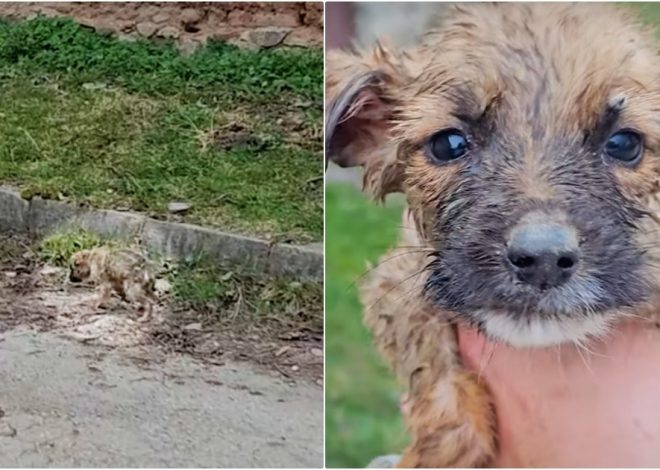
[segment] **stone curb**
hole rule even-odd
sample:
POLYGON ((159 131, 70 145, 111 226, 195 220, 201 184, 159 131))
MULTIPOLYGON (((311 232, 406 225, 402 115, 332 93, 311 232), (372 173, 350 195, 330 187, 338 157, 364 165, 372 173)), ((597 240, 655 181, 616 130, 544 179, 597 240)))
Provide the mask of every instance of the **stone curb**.
POLYGON ((272 244, 263 240, 184 223, 158 221, 136 213, 91 209, 64 202, 36 198, 28 202, 14 189, 0 187, 0 231, 10 231, 40 236, 45 236, 60 228, 79 227, 109 238, 139 239, 147 250, 179 260, 191 255, 203 253, 211 260, 228 267, 241 267, 282 277, 293 277, 297 279, 321 282, 323 278, 323 252, 321 244, 298 246, 286 244, 272 244))

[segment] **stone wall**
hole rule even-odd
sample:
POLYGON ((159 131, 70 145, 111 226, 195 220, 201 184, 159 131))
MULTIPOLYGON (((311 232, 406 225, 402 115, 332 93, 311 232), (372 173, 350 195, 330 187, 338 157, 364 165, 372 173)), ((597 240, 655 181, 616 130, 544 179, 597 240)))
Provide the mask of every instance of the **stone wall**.
POLYGON ((129 40, 136 38, 165 39, 174 40, 183 51, 192 51, 208 40, 221 40, 249 47, 300 46, 323 46, 323 4, 319 2, 155 2, 148 3, 130 2, 105 2, 101 3, 83 2, 0 2, 0 16, 11 19, 24 19, 39 13, 49 16, 60 16, 71 17, 81 24, 91 27, 103 34, 110 34, 129 40))

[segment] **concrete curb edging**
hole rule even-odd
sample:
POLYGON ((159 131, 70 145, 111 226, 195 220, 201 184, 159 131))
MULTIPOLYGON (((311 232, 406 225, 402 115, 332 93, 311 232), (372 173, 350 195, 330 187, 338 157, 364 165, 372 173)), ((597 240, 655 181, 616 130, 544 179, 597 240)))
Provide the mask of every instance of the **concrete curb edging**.
POLYGON ((79 227, 109 238, 139 239, 147 250, 178 260, 197 253, 204 253, 211 260, 228 267, 243 267, 254 271, 267 273, 271 275, 319 282, 323 281, 323 251, 319 244, 308 246, 298 246, 286 244, 272 244, 263 240, 184 223, 158 221, 136 213, 93 209, 64 202, 35 198, 30 201, 23 199, 15 189, 0 186, 0 231, 10 231, 40 236, 45 236, 60 228, 79 227))

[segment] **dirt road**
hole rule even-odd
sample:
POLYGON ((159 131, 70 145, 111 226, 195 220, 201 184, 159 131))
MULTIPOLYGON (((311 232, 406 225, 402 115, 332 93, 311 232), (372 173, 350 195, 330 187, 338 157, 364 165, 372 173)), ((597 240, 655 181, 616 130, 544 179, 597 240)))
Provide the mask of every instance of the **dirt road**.
POLYGON ((243 363, 218 366, 198 363, 186 356, 165 355, 157 359, 151 353, 134 355, 97 345, 86 345, 51 332, 31 332, 20 328, 0 334, 0 467, 229 467, 322 467, 322 391, 320 387, 302 382, 287 383, 243 363))

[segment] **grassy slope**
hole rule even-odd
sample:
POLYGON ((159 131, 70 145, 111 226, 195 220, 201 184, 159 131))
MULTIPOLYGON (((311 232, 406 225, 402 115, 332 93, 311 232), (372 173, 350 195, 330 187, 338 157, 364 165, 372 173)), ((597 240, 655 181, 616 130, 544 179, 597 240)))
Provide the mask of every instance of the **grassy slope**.
POLYGON ((36 194, 86 201, 98 207, 124 207, 164 216, 169 200, 186 200, 194 205, 186 220, 281 239, 301 241, 319 240, 322 236, 322 208, 321 177, 322 52, 318 50, 248 52, 217 43, 189 57, 180 56, 172 46, 140 42, 128 43, 99 36, 68 21, 39 18, 15 25, 0 24, 0 148, 0 181, 19 185, 27 196, 36 194))

